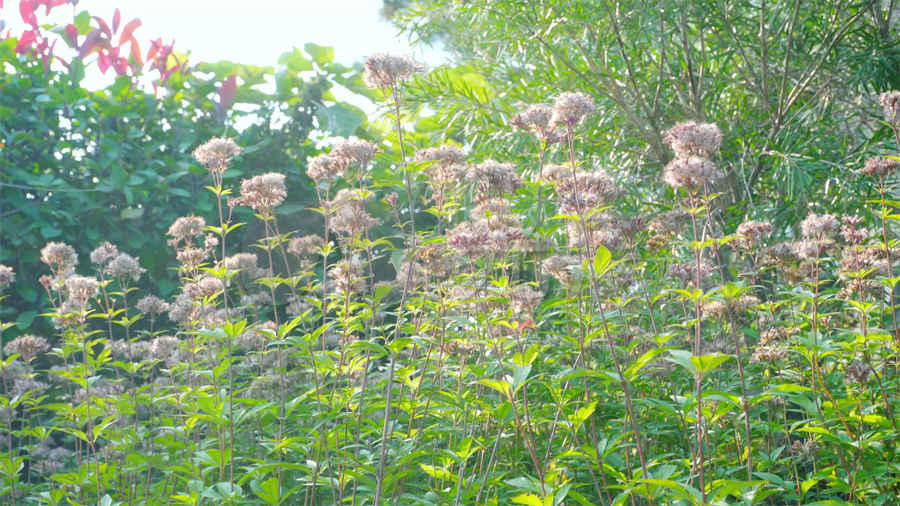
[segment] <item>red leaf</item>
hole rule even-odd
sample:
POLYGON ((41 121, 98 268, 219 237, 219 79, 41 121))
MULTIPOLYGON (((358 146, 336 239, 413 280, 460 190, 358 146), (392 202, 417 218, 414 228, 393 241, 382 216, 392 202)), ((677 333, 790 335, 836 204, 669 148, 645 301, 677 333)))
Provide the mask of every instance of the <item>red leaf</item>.
POLYGON ((146 58, 148 61, 153 60, 156 56, 159 50, 161 43, 161 39, 159 38, 151 41, 151 46, 148 50, 146 58))
POLYGON ((36 31, 31 30, 27 30, 19 37, 16 49, 16 53, 23 54, 27 52, 35 41, 37 37, 36 31))
POLYGON ((141 51, 138 42, 132 38, 130 56, 133 62, 135 70, 137 70, 143 67, 144 63, 141 56, 141 51))
POLYGON ((37 26, 37 22, 36 17, 34 13, 35 7, 33 0, 20 0, 19 10, 22 18, 24 22, 35 27, 37 26))
POLYGON ((89 33, 79 49, 79 58, 83 58, 92 52, 101 45, 102 42, 100 29, 95 29, 89 33))
POLYGON ((101 73, 105 74, 109 66, 109 58, 107 54, 101 52, 99 56, 98 63, 101 73))
POLYGON ((93 19, 97 21, 97 22, 100 27, 99 29, 108 37, 106 38, 111 38, 112 34, 106 22, 101 18, 93 15, 93 19))
POLYGON ((74 47, 78 47, 78 31, 74 24, 70 24, 66 26, 65 31, 68 37, 70 44, 74 47))
POLYGON ((113 27, 112 29, 113 33, 117 33, 121 18, 121 14, 118 8, 116 8, 114 12, 113 19, 113 27))
POLYGON ((133 40, 133 34, 134 30, 141 26, 141 22, 139 18, 135 18, 128 22, 124 27, 120 36, 119 42, 120 46, 129 40, 133 40))
POLYGON ((219 89, 219 97, 223 112, 228 110, 234 101, 236 90, 236 74, 232 74, 226 78, 219 89))

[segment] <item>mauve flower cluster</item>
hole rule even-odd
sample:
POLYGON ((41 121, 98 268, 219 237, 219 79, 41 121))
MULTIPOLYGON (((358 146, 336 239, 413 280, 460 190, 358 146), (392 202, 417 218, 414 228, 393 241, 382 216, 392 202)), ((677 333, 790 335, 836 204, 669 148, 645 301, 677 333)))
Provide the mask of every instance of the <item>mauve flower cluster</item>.
POLYGON ((710 159, 719 148, 723 136, 716 125, 707 123, 685 122, 676 125, 665 133, 664 140, 674 150, 675 158, 666 165, 663 175, 663 181, 674 189, 683 188, 689 191, 697 191, 722 176, 715 165, 710 159))
POLYGON ((364 65, 364 74, 363 79, 368 86, 373 88, 390 89, 395 87, 415 74, 425 72, 424 66, 418 63, 411 56, 401 56, 384 53, 377 53, 367 58, 364 65))

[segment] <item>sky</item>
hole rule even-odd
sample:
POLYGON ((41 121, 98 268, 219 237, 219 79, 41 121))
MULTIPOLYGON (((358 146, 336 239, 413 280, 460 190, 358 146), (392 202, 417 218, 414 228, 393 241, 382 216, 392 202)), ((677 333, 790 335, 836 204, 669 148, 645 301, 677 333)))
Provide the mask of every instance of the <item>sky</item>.
MULTIPOLYGON (((261 65, 276 65, 279 55, 295 46, 301 49, 306 42, 335 47, 335 61, 347 64, 356 62, 375 52, 410 54, 431 66, 442 64, 440 52, 432 50, 413 49, 404 35, 379 16, 382 0, 80 0, 75 7, 76 12, 86 10, 105 19, 111 19, 114 9, 120 8, 123 24, 137 16, 143 23, 135 33, 146 51, 146 41, 160 37, 167 43, 174 39, 177 51, 190 51, 192 63, 224 60, 261 65)), ((15 35, 21 33, 22 23, 18 11, 19 0, 7 0, 0 16, 15 35)), ((73 15, 69 7, 55 8, 51 15, 51 21, 68 22, 73 15)))

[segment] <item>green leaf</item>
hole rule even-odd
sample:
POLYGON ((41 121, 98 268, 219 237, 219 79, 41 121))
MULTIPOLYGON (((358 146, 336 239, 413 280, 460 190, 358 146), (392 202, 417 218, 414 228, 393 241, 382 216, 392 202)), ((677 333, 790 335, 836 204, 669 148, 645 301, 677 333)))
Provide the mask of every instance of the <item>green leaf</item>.
POLYGON ((701 356, 692 356, 691 361, 703 377, 717 368, 732 357, 729 355, 719 353, 710 354, 701 356))
POLYGON ((312 43, 308 43, 304 45, 305 51, 311 56, 316 63, 322 66, 333 61, 334 57, 334 47, 322 46, 312 43))
POLYGON ((549 502, 538 497, 537 495, 529 493, 517 495, 510 500, 516 504, 521 504, 531 506, 545 506, 552 505, 552 496, 548 496, 549 502))
POLYGON ((287 69, 293 72, 297 72, 313 70, 312 62, 306 58, 304 54, 298 49, 295 47, 289 52, 285 52, 279 56, 278 63, 286 66, 287 69))
POLYGON ((267 504, 272 505, 277 505, 280 503, 278 482, 274 475, 263 482, 256 480, 251 481, 251 489, 257 496, 267 504))
POLYGON ((327 107, 321 107, 316 110, 316 117, 327 131, 337 136, 349 137, 355 134, 358 128, 364 124, 367 118, 365 114, 360 108, 341 102, 327 107))

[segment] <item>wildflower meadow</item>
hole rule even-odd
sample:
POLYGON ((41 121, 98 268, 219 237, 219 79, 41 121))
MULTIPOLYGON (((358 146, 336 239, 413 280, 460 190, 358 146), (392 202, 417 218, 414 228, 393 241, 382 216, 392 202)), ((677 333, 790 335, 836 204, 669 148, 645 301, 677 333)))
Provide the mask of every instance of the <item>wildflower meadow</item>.
POLYGON ((312 44, 283 53, 277 67, 194 62, 173 43, 142 41, 139 20, 107 19, 74 9, 71 25, 42 25, 41 16, 68 2, 24 0, 15 3, 25 30, 0 35, 0 504, 191 505, 701 505, 900 504, 900 289, 900 197, 900 59, 896 2, 721 2, 546 1, 385 1, 394 25, 422 43, 441 43, 453 62, 429 67, 412 56, 376 52, 355 66, 338 63, 331 48, 312 44), (91 72, 111 76, 111 85, 90 91, 81 82, 91 72), (349 94, 370 102, 373 113, 340 98, 349 94))

